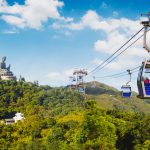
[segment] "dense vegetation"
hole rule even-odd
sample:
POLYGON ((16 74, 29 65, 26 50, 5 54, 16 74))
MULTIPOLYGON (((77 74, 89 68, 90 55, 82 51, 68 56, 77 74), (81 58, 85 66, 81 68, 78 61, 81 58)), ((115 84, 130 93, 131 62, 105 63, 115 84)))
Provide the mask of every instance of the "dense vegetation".
MULTIPOLYGON (((112 96, 105 91, 105 93, 101 93, 101 97, 89 96, 84 96, 74 91, 64 88, 52 88, 48 86, 40 86, 31 83, 10 81, 0 81, 0 120, 13 117, 16 112, 21 112, 25 115, 25 120, 12 125, 5 125, 1 120, 0 127, 0 149, 5 150, 9 149, 12 150, 61 150, 116 150, 116 149, 123 150, 148 150, 150 147, 150 118, 149 114, 138 110, 134 111, 126 109, 123 107, 116 107, 108 108, 103 106, 99 99, 108 99, 105 97, 109 97, 108 101, 114 98, 113 95, 118 96, 111 92, 112 96)), ((145 107, 149 107, 149 105, 143 102, 145 107)), ((122 99, 118 97, 118 101, 122 101, 122 99)))

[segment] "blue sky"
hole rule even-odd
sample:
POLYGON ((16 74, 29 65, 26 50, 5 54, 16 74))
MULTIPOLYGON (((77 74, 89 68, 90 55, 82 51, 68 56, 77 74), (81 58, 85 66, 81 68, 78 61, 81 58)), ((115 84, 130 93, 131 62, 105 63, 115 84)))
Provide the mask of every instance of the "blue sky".
MULTIPOLYGON (((40 84, 47 84, 53 86, 65 85, 68 84, 68 77, 74 68, 86 68, 89 70, 95 67, 112 53, 119 47, 132 35, 141 28, 140 24, 140 14, 149 12, 150 1, 146 0, 102 0, 61 0, 63 1, 55 0, 25 0, 27 1, 19 0, 0 0, 0 16, 1 14, 0 23, 0 56, 7 56, 7 63, 12 65, 12 70, 18 78, 20 74, 25 77, 27 81, 39 80, 40 84)), ((130 50, 102 71, 97 73, 95 76, 102 76, 121 72, 129 68, 133 68, 141 64, 141 61, 148 55, 142 48, 142 40, 133 48, 132 53, 130 50)), ((100 80, 98 81, 114 86, 119 89, 121 85, 129 79, 125 77, 124 78, 100 80), (120 83, 117 83, 119 79, 120 83)), ((136 91, 136 73, 133 77, 132 85, 136 91)), ((93 77, 91 76, 86 80, 90 81, 93 77)))

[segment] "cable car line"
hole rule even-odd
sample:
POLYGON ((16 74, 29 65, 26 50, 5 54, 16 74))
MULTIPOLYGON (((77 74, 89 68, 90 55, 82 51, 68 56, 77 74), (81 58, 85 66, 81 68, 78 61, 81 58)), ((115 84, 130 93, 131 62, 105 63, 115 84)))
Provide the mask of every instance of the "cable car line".
POLYGON ((135 35, 138 35, 144 28, 145 27, 142 28, 135 34, 126 42, 118 49, 111 55, 99 65, 88 73, 88 75, 95 71, 96 70, 104 64, 118 52, 127 44, 135 37, 137 36, 135 35))
MULTIPOLYGON (((106 76, 98 77, 94 77, 98 79, 99 78, 112 78, 110 77, 115 78, 121 77, 127 75, 128 75, 126 71, 116 74, 106 76)), ((138 69, 142 66, 137 66, 139 67, 136 67, 130 70, 130 71, 133 71, 133 72, 132 73, 139 71, 135 69, 138 69), (134 71, 133 70, 136 70, 134 71)))
POLYGON ((120 55, 133 45, 140 39, 142 38, 144 34, 142 35, 132 43, 126 48, 114 57, 100 68, 95 72, 93 73, 95 73, 101 70, 106 66, 112 62, 114 60, 120 55))
POLYGON ((119 75, 121 75, 127 72, 126 71, 116 74, 106 76, 98 77, 94 77, 97 78, 104 78, 113 77, 119 75))
MULTIPOLYGON (((130 74, 125 74, 123 75, 121 75, 113 78, 117 78, 128 75, 130 74)), ((136 70, 131 73, 133 74, 139 71, 140 70, 136 70)))
MULTIPOLYGON (((145 35, 143 33, 140 37, 133 42, 126 48, 114 57, 100 68, 96 71, 93 73, 95 73, 101 70, 110 63, 114 60, 120 55, 133 45, 140 39, 145 35)), ((149 31, 149 30, 148 29, 148 31, 149 31)))

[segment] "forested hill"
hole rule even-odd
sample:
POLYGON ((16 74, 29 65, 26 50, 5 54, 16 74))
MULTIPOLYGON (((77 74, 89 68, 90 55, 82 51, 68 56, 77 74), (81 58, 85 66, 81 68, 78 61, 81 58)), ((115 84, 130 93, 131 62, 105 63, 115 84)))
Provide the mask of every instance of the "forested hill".
POLYGON ((48 86, 40 86, 31 83, 10 81, 0 81, 0 120, 1 118, 0 127, 0 149, 4 150, 8 149, 13 150, 85 150, 125 150, 137 150, 139 149, 148 150, 150 146, 150 114, 139 111, 135 111, 127 109, 118 108, 118 106, 107 107, 101 102, 108 101, 106 102, 112 101, 118 103, 123 101, 119 95, 107 92, 106 89, 104 93, 93 95, 82 95, 77 92, 64 88, 52 88, 48 86), (24 113, 25 119, 12 125, 6 125, 3 123, 3 119, 13 117, 16 112, 24 113))

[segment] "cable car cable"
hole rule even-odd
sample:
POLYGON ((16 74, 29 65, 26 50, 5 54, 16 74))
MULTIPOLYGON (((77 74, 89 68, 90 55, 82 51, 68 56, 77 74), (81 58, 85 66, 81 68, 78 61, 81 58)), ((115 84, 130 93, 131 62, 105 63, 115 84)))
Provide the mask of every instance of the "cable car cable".
POLYGON ((105 64, 103 64, 105 65, 100 68, 95 72, 93 73, 95 73, 101 70, 110 63, 114 60, 124 52, 134 44, 141 38, 142 38, 144 34, 142 35, 136 40, 132 43, 126 48, 118 54, 112 59, 105 64))
MULTIPOLYGON (((128 75, 130 74, 125 74, 123 75, 121 75, 113 78, 116 78, 128 75)), ((134 73, 139 71, 140 70, 136 70, 133 72, 131 73, 134 74, 134 73)))
POLYGON ((94 77, 97 78, 102 78, 113 77, 119 75, 121 75, 127 72, 126 71, 116 74, 106 76, 98 77, 94 77))
MULTIPOLYGON (((125 75, 129 75, 126 73, 126 71, 123 72, 111 75, 99 77, 94 77, 97 78, 106 78, 115 77, 113 78, 123 76, 125 75)), ((134 71, 133 70, 136 70, 137 73, 138 70, 135 69, 139 69, 141 67, 139 66, 137 67, 136 67, 130 70, 131 71, 133 71, 132 73, 136 72, 134 71)))
POLYGON ((95 71, 96 70, 104 64, 118 52, 127 44, 137 35, 144 29, 144 27, 142 28, 135 34, 126 42, 117 50, 110 56, 104 61, 99 65, 98 66, 88 73, 88 75, 95 71))
MULTIPOLYGON (((124 52, 133 45, 140 39, 145 35, 143 33, 140 37, 133 42, 126 48, 118 54, 112 59, 105 64, 103 64, 105 65, 100 68, 95 72, 93 73, 95 73, 101 70, 110 63, 124 52)), ((149 30, 148 29, 148 31, 149 31, 149 30)))

